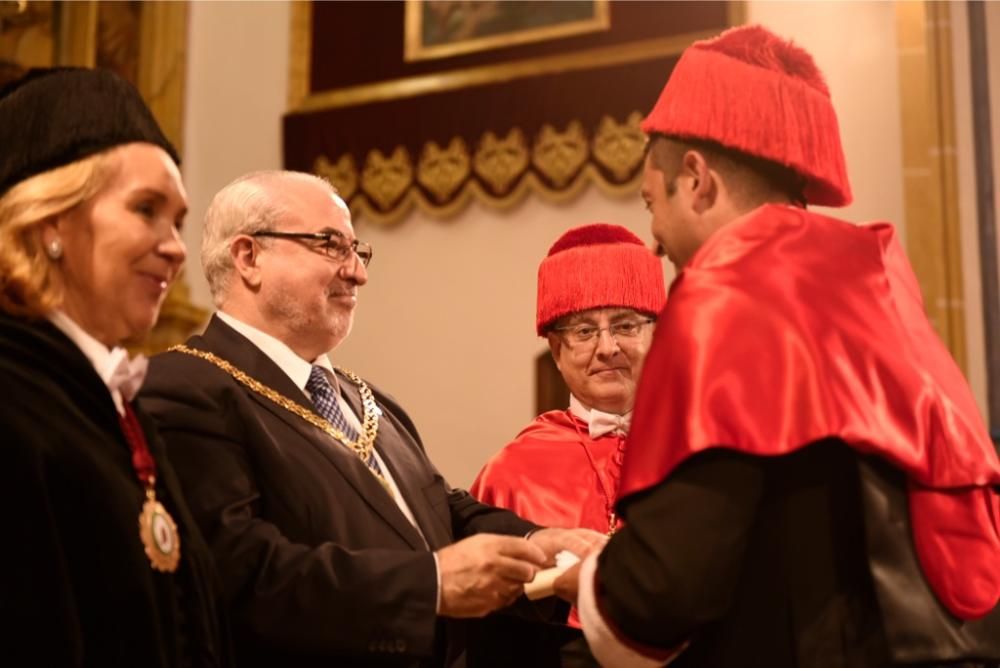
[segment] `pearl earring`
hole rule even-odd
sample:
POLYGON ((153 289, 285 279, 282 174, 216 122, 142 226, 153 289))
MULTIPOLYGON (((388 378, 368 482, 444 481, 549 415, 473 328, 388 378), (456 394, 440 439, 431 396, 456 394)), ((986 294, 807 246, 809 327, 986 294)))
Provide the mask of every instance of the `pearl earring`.
POLYGON ((63 254, 63 247, 60 240, 58 238, 53 240, 47 245, 46 250, 49 257, 53 260, 59 260, 63 254))

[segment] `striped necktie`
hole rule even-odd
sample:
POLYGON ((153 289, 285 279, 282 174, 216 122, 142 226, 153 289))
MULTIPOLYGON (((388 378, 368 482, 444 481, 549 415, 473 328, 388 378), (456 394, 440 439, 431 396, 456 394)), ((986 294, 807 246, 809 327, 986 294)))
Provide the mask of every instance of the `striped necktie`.
MULTIPOLYGON (((310 394, 318 413, 346 436, 348 440, 357 442, 359 436, 358 432, 348 423, 340 406, 337 396, 324 368, 314 364, 305 388, 310 394)), ((365 464, 375 472, 381 475, 382 471, 372 451, 365 464)))

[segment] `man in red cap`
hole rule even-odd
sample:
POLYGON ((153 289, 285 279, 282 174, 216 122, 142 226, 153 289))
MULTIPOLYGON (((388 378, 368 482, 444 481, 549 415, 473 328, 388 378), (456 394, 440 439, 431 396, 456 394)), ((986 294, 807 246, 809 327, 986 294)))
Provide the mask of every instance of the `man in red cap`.
MULTIPOLYGON (((666 301, 661 263, 632 232, 618 225, 592 224, 568 230, 552 246, 538 269, 536 332, 547 339, 553 358, 570 392, 569 409, 546 412, 536 418, 486 464, 469 491, 482 502, 506 508, 545 526, 589 528, 610 535, 618 524, 613 505, 617 493, 626 436, 629 427, 638 379, 651 339, 655 317, 666 301)), ((586 665, 589 660, 574 610, 568 620, 573 629, 535 629, 538 642, 531 651, 537 665, 586 665), (549 663, 539 663, 546 652, 552 656, 549 663)), ((500 647, 492 651, 500 666, 513 663, 500 647)), ((519 628, 519 647, 503 642, 510 651, 522 651, 527 631, 519 628)), ((508 626, 522 625, 521 620, 505 620, 508 626)))
POLYGON ((964 378, 924 315, 918 284, 889 223, 856 225, 805 210, 807 204, 842 206, 851 200, 835 114, 825 82, 808 53, 759 27, 743 27, 694 45, 683 53, 644 128, 650 136, 642 193, 652 215, 653 235, 679 272, 659 321, 638 394, 617 507, 626 523, 602 551, 556 582, 559 593, 578 600, 583 627, 592 649, 604 666, 682 665, 687 666, 994 666, 1000 662, 1000 463, 964 378))

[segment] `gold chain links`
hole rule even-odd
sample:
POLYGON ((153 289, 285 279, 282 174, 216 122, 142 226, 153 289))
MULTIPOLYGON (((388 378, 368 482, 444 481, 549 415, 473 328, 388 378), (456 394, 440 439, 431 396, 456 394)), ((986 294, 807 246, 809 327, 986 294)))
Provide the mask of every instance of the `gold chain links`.
POLYGON ((226 372, 243 385, 323 431, 355 453, 389 493, 393 495, 387 480, 379 473, 366 464, 371 459, 378 430, 378 421, 379 411, 372 392, 365 382, 352 371, 336 367, 358 387, 364 410, 362 429, 358 441, 352 441, 342 432, 325 419, 301 405, 255 379, 225 360, 209 352, 195 349, 182 345, 174 345, 167 350, 171 352, 179 352, 203 359, 215 365, 226 372))

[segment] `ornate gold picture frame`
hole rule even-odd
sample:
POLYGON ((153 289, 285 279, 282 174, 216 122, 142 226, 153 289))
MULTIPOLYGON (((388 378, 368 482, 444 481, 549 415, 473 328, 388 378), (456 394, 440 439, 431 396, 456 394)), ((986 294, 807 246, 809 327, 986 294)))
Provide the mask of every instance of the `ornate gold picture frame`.
POLYGON ((606 30, 610 28, 610 0, 535 0, 531 2, 515 2, 500 0, 406 0, 404 57, 406 61, 434 59, 606 30))

